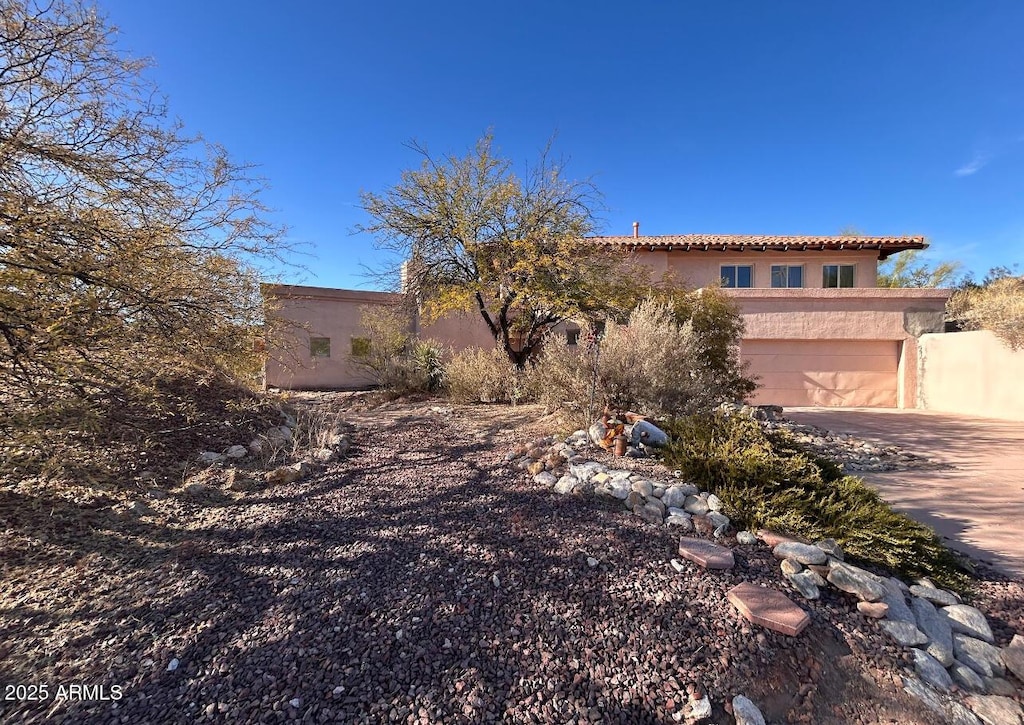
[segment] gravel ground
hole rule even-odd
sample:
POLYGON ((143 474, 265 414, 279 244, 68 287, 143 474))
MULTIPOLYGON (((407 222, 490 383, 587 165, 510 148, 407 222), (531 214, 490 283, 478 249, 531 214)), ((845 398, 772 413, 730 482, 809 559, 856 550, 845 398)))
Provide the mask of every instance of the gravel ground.
MULTIPOLYGON (((674 722, 683 720, 690 699, 708 693, 714 706, 713 723, 732 723, 722 706, 737 693, 749 696, 772 722, 927 724, 935 717, 902 691, 900 675, 908 658, 834 590, 825 590, 819 602, 802 602, 813 622, 801 636, 792 639, 746 624, 726 601, 725 590, 744 580, 787 588, 766 546, 735 547, 737 567, 729 572, 704 572, 691 564, 679 575, 668 565, 678 540, 668 529, 646 524, 613 505, 549 493, 502 462, 511 445, 531 435, 529 408, 437 411, 418 404, 352 415, 357 426, 350 458, 298 483, 244 494, 224 491, 199 502, 176 490, 167 500, 150 502, 159 515, 142 519, 119 517, 104 509, 70 513, 55 500, 1 498, 0 685, 46 685, 43 702, 0 701, 0 719, 6 722, 143 723, 246 722, 674 722), (84 702, 70 685, 104 686, 84 702)), ((1021 583, 995 580, 980 585, 981 606, 995 615, 997 638, 1024 631, 1021 583)))

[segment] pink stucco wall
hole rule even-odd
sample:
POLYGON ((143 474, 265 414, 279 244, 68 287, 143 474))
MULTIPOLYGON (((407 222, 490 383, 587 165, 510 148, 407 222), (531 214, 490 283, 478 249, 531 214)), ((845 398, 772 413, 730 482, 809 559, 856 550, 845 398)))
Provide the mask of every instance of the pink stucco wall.
POLYGON ((771 288, 771 265, 801 266, 803 270, 803 289, 822 288, 822 267, 826 264, 855 265, 854 286, 860 288, 873 288, 876 284, 878 256, 877 250, 856 250, 812 252, 750 251, 738 252, 645 250, 641 249, 634 253, 637 260, 650 267, 656 278, 665 272, 671 272, 675 278, 690 287, 704 287, 718 284, 721 278, 721 265, 748 265, 753 267, 753 288, 771 288))
POLYGON ((760 387, 752 402, 788 405, 823 405, 869 407, 917 407, 917 336, 941 330, 948 290, 855 288, 851 289, 744 289, 726 290, 739 303, 746 328, 741 345, 741 355, 750 365, 750 372, 760 377, 760 387))
MULTIPOLYGON (((298 286, 280 285, 265 287, 265 293, 272 299, 276 317, 283 323, 279 332, 268 344, 265 378, 267 386, 285 389, 350 389, 367 387, 373 380, 350 361, 352 338, 365 336, 361 327, 361 310, 367 306, 394 306, 401 302, 401 294, 298 286), (328 338, 330 342, 330 357, 312 357, 310 347, 310 337, 328 338)), ((433 322, 418 325, 420 339, 431 340, 456 351, 469 347, 486 347, 494 345, 494 339, 478 314, 454 314, 433 322)), ((416 329, 418 322, 410 317, 409 324, 410 330, 416 329)))
POLYGON ((282 323, 281 332, 268 342, 268 359, 265 366, 266 385, 285 389, 341 389, 365 387, 372 380, 349 362, 352 338, 364 336, 360 327, 361 307, 365 305, 397 305, 401 299, 399 295, 388 293, 299 286, 282 285, 265 287, 265 294, 272 299, 275 315, 282 323), (325 337, 330 339, 330 357, 311 357, 309 337, 325 337))
POLYGON ((968 332, 924 335, 920 338, 920 370, 919 407, 924 409, 1014 420, 1024 420, 1024 350, 1013 351, 989 331, 968 332))

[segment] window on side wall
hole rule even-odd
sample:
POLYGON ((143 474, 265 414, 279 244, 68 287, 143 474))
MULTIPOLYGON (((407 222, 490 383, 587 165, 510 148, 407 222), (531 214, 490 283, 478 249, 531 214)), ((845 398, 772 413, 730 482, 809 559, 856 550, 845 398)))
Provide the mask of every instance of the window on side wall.
POLYGON ((799 265, 773 265, 771 268, 771 286, 774 288, 799 288, 803 287, 802 277, 803 267, 799 265))
POLYGON ((722 265, 720 268, 720 274, 722 287, 731 288, 752 288, 753 267, 749 265, 722 265))
POLYGON ((850 288, 854 287, 854 273, 855 265, 823 265, 823 281, 822 286, 825 288, 850 288))
POLYGON ((331 349, 330 338, 322 337, 310 337, 310 354, 311 358, 330 358, 331 349))
POLYGON ((566 328, 566 343, 570 346, 574 346, 578 344, 581 332, 579 328, 566 328))
POLYGON ((369 338, 363 337, 352 337, 350 355, 355 358, 362 358, 366 357, 370 354, 371 342, 369 338))

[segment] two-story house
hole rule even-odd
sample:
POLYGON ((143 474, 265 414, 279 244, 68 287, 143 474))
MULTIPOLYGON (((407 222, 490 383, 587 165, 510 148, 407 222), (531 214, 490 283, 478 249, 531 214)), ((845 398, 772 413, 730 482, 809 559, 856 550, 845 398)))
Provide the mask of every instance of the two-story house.
MULTIPOLYGON (((641 236, 635 222, 633 235, 589 238, 583 243, 613 245, 650 267, 655 277, 668 273, 691 288, 720 284, 739 302, 746 327, 740 353, 761 385, 753 401, 791 406, 816 405, 917 408, 917 336, 941 330, 948 290, 876 288, 877 262, 897 252, 926 247, 922 237, 706 235, 641 236)), ((290 356, 273 356, 267 367, 267 385, 286 388, 339 388, 366 384, 346 362, 350 347, 358 342, 359 305, 397 303, 397 295, 306 287, 277 286, 268 288, 284 316, 295 321, 290 356)), ((481 319, 470 317, 440 321, 421 333, 457 348, 494 344, 481 319)))

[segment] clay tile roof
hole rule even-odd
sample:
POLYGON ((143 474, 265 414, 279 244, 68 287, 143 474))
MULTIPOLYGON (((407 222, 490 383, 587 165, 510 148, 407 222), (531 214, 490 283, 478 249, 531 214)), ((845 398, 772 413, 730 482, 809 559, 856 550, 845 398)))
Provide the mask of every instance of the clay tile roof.
POLYGON ((589 237, 588 241, 595 243, 624 246, 633 249, 666 249, 670 251, 742 251, 746 250, 767 251, 841 250, 875 249, 879 251, 879 257, 883 259, 898 252, 915 249, 923 249, 928 246, 923 236, 885 237, 851 236, 794 236, 760 235, 681 234, 677 235, 643 236, 635 237, 631 235, 589 237))

